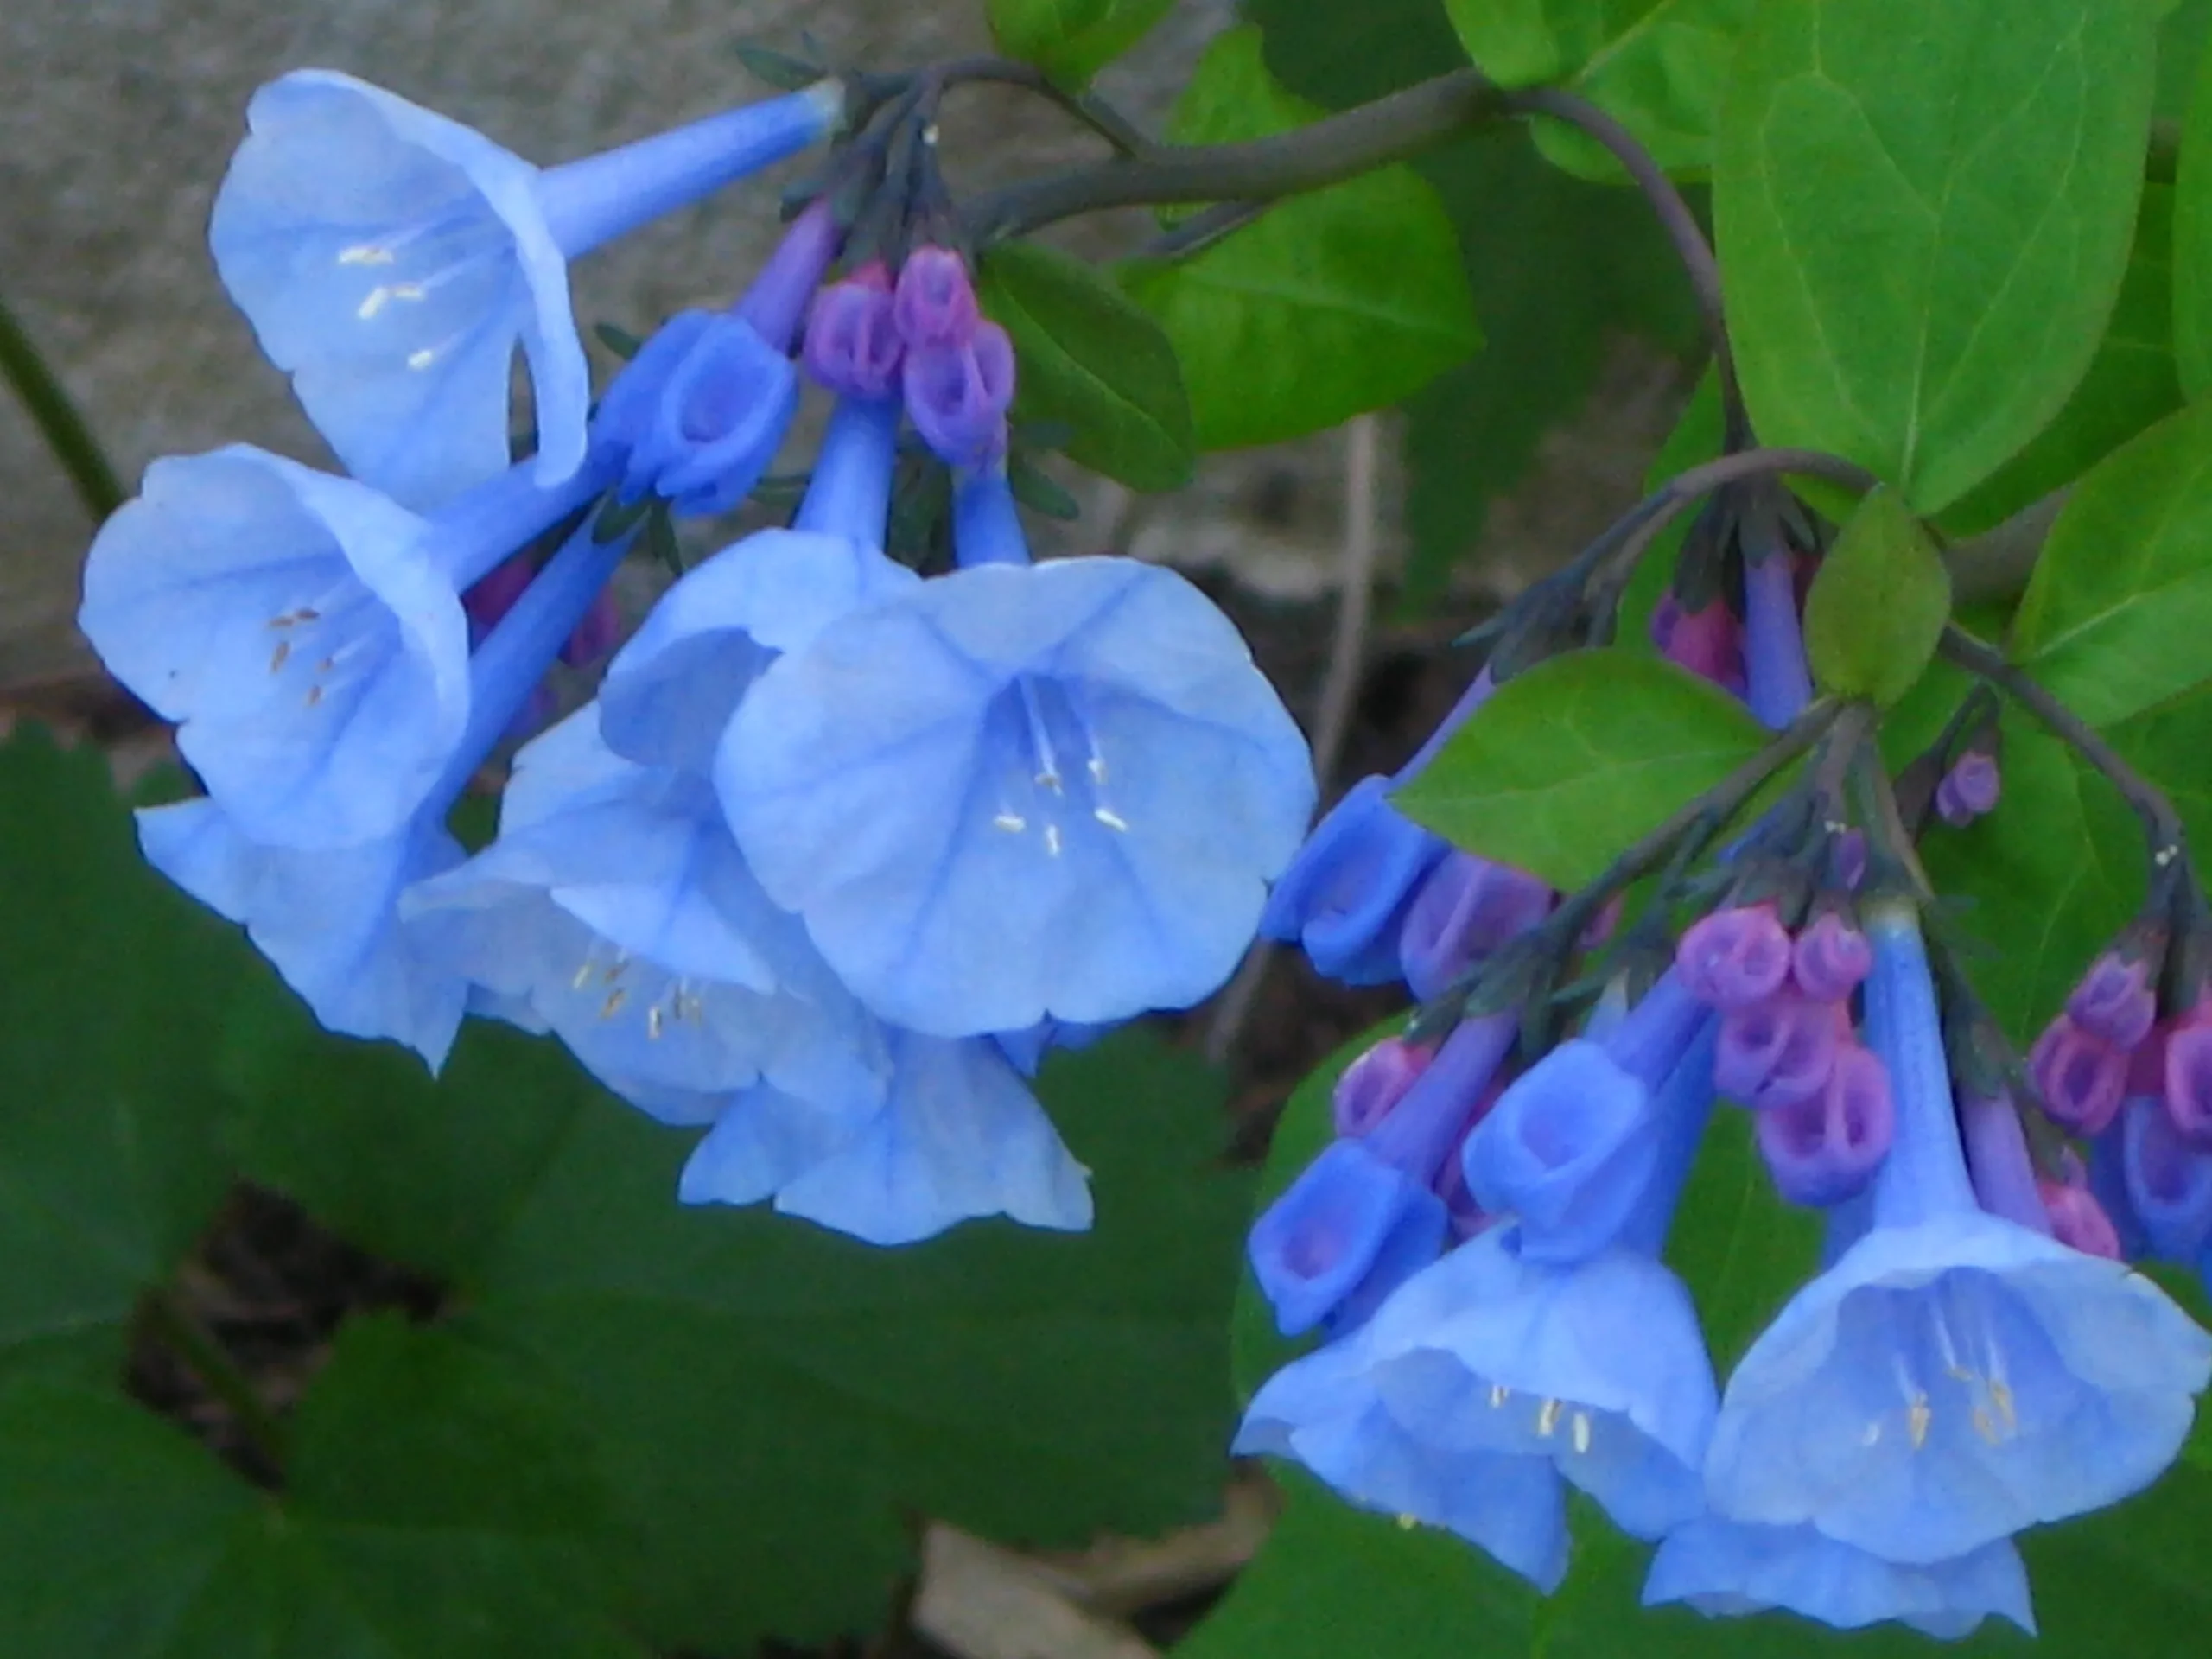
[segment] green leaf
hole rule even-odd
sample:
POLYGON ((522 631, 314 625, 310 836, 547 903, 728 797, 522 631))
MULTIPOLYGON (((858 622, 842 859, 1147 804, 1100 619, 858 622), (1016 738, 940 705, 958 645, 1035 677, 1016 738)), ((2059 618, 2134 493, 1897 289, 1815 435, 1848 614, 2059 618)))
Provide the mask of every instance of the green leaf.
POLYGON ((288 1185, 354 1237, 435 1248, 458 1272, 467 1332, 580 1405, 626 1543, 610 1560, 632 1619, 662 1646, 738 1653, 769 1633, 806 1640, 874 1627, 912 1555, 911 1515, 938 1515, 991 1535, 1077 1546, 1106 1531, 1143 1536, 1205 1516, 1217 1502, 1231 1415, 1226 1331, 1249 1181, 1223 1170, 1219 1079, 1139 1029, 1049 1065, 1039 1091, 1078 1157, 1095 1170, 1099 1222, 1090 1235, 1040 1234, 1002 1222, 969 1224, 930 1243, 885 1251, 772 1212, 677 1204, 676 1173, 692 1141, 602 1096, 549 1046, 538 1065, 518 1042, 472 1036, 441 1086, 393 1071, 378 1115, 367 1082, 348 1084, 320 1135, 287 1147, 288 1185))
POLYGON ((1288 1503, 1263 1549, 1217 1609, 1175 1649, 1179 1659, 1350 1659, 1351 1656, 1389 1656, 1391 1659, 1483 1659, 1530 1652, 1539 1603, 1531 1588, 1457 1537, 1429 1528, 1403 1529, 1391 1517, 1361 1513, 1346 1506, 1301 1474, 1285 1471, 1288 1503))
POLYGON ((1897 701, 1917 680, 1931 658, 1950 609, 1950 578, 1926 530, 1893 491, 1878 488, 1862 501, 1822 559, 1806 605, 1805 637, 1808 662, 1821 689, 1842 696, 1867 698, 1884 708, 1897 701))
POLYGON ((2171 416, 2107 457, 2080 481, 2045 541, 2016 620, 2012 647, 2017 658, 2044 684, 2094 726, 2110 724, 2165 700, 2212 676, 2205 646, 2212 630, 2212 406, 2202 406, 2171 416))
POLYGON ((284 1499, 255 1491, 169 1426, 117 1397, 30 1382, 0 1395, 0 1651, 22 1656, 99 1655, 101 1659, 644 1659, 601 1614, 594 1554, 605 1527, 603 1495, 576 1453, 579 1423, 542 1391, 516 1387, 494 1362, 451 1337, 379 1319, 348 1325, 299 1410, 284 1499))
POLYGON ((1459 730, 1431 764, 1392 798, 1407 815, 1461 847, 1529 871, 1565 889, 1585 885, 1632 841, 1750 759, 1769 738, 1736 698, 1667 662, 1615 648, 1574 652, 1550 659, 1509 682, 1459 730))
MULTIPOLYGON (((1360 412, 1395 403, 1465 358, 1481 343, 1454 232, 1434 194, 1410 168, 1399 165, 1283 203, 1223 241, 1179 263, 1139 262, 1123 269, 1127 290, 1159 319, 1183 365, 1201 449, 1273 442, 1336 425, 1360 412)), ((1320 113, 1275 85, 1262 60, 1260 31, 1249 24, 1218 35, 1202 60, 1179 106, 1171 137, 1178 143, 1208 143, 1264 137, 1299 127, 1320 113)))
POLYGON ((1738 367, 1751 416, 1764 442, 1829 449, 1864 464, 1925 514, 1952 503, 2002 464, 2055 416, 2092 359, 2126 269, 2147 139, 2153 67, 2152 13, 2140 0, 1948 0, 1903 18, 1892 0, 1768 0, 1745 35, 1721 120, 1715 161, 1715 218, 1738 367))
POLYGON ((1714 1113, 1689 1176, 1666 1243, 1665 1259, 1692 1292, 1717 1367, 1723 1375, 1818 1265, 1822 1225, 1819 1213, 1785 1204, 1776 1192, 1753 1137, 1750 1112, 1725 1105, 1714 1113))
POLYGON ((2193 400, 2212 393, 2212 50, 2202 53, 2180 147, 2175 191, 2173 232, 2174 342, 2182 385, 2193 400))
POLYGON ((2212 0, 2178 0, 2161 24, 2158 45, 2158 73, 2153 113, 2161 120, 2179 120, 2185 117, 2209 39, 2212 39, 2212 0))
POLYGON ((1090 266, 1064 253, 1027 242, 1009 242, 990 249, 982 264, 980 291, 985 310, 1009 331, 1020 356, 1015 414, 1020 420, 1062 423, 1074 433, 1065 448, 1071 457, 1137 490, 1164 491, 1188 483, 1195 461, 1191 408, 1173 348, 1155 321, 1090 266))
POLYGON ((2076 479, 2120 444, 2181 406, 2183 398, 2173 346, 2172 252, 2173 189, 2166 185, 2145 186, 2131 257, 2112 316, 2088 372, 2055 420, 1998 471, 1945 511, 1938 521, 1945 534, 1960 537, 1980 534, 2076 479))
MULTIPOLYGON (((1676 172, 1700 172, 1710 164, 1714 120, 1733 48, 1754 7, 1751 0, 1446 0, 1446 10, 1475 63, 1506 86, 1560 85, 1587 98, 1623 123, 1664 168, 1676 172)), ((1610 181, 1623 177, 1619 165, 1603 147, 1576 130, 1547 122, 1538 141, 1554 162, 1589 178, 1610 181)))
POLYGON ((7 947, 0 954, 0 1378, 34 1370, 97 1378, 116 1374, 123 1360, 125 1325, 142 1292, 165 1277, 213 1211, 227 1182, 213 1129, 221 1103, 207 1051, 242 951, 229 930, 204 914, 144 865, 102 753, 92 746, 65 753, 41 730, 27 727, 0 745, 0 901, 7 947))
POLYGON ((1113 0, 987 0, 986 16, 995 44, 1002 54, 1043 67, 1050 65, 1078 36, 1099 23, 1112 8, 1113 0))

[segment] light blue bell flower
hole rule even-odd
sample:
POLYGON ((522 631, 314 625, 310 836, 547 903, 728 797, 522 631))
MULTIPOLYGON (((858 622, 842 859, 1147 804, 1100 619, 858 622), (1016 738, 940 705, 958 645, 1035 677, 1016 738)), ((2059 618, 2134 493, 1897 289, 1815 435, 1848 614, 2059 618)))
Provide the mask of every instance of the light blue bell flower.
POLYGON ((413 815, 386 836, 345 848, 308 850, 260 842, 242 830, 212 798, 139 812, 140 844, 149 862, 202 903, 245 928, 251 939, 327 1028, 349 1035, 395 1039, 417 1051, 435 1071, 443 1062, 469 1001, 470 986, 435 923, 402 916, 404 891, 460 862, 462 851, 442 826, 475 769, 496 744, 622 556, 623 543, 595 543, 588 526, 571 537, 480 645, 467 664, 471 683, 467 728, 413 815))
MULTIPOLYGON (((1264 1383, 1249 1404, 1231 1449, 1239 1455, 1277 1457, 1297 1462, 1354 1505, 1449 1530, 1479 1548, 1548 1594, 1565 1577, 1568 1554, 1564 1482, 1551 1460, 1467 1445, 1440 1445, 1408 1428, 1384 1401, 1377 1376, 1400 1359, 1427 1308, 1427 1275, 1420 1275, 1400 1288, 1375 1317, 1347 1335, 1287 1363, 1264 1383), (1402 1303, 1408 1317, 1395 1318, 1402 1303)), ((1427 1270, 1439 1274, 1454 1258, 1447 1257, 1427 1270)))
POLYGON ((777 656, 805 645, 836 616, 916 587, 920 578, 881 552, 894 467, 899 406, 893 401, 846 399, 833 412, 805 498, 792 527, 755 531, 706 561, 671 586, 612 662, 600 691, 601 733, 613 750, 633 761, 707 774, 721 734, 752 683, 777 656))
POLYGON ((892 1069, 884 1103, 857 1122, 765 1084, 740 1092, 721 1112, 684 1166, 678 1192, 685 1203, 772 1204, 775 1209, 882 1246, 916 1242, 964 1220, 1001 1214, 1024 1225, 1058 1230, 1087 1230, 1093 1217, 1086 1171, 1071 1157, 1020 1074, 995 1041, 986 1038, 952 1040, 886 1029, 892 1069))
POLYGON ((2024 1564, 2012 1543, 1993 1541, 1964 1555, 1927 1564, 1901 1565, 1826 1536, 1811 1526, 1764 1527, 1703 1516, 1669 1533, 1654 1556, 1642 1598, 1647 1607, 1679 1600, 1709 1616, 1737 1616, 1783 1608, 1841 1630, 1893 1620, 1938 1640, 1957 1640, 1971 1633, 1988 1617, 2004 1618, 2032 1636, 2037 1630, 2024 1564))
POLYGON ((772 899, 802 914, 823 953, 860 997, 890 1021, 946 1037, 1020 1029, 1047 1017, 1092 1024, 1195 1002, 1222 983, 1252 938, 1267 886, 1294 853, 1313 800, 1306 742, 1230 622, 1186 580, 1166 569, 1106 556, 1027 565, 1003 474, 963 481, 956 508, 956 541, 966 568, 840 618, 764 672, 740 708, 716 755, 714 780, 741 844, 772 899))
POLYGON ((1403 817, 1386 798, 1397 780, 1374 774, 1361 779, 1324 816, 1272 889, 1258 925, 1264 938, 1300 945, 1318 973, 1354 986, 1388 983, 1402 976, 1400 942, 1407 918, 1427 877, 1451 855, 1450 844, 1403 817))
POLYGON ((652 1114, 680 1122, 706 1122, 730 1093, 761 1081, 804 1096, 828 1116, 864 1116, 881 1102, 888 1062, 877 1026, 823 964, 798 919, 772 906, 746 868, 703 780, 620 760, 600 741, 596 709, 588 704, 520 752, 496 841, 466 863, 409 891, 403 913, 439 924, 448 961, 474 982, 550 1027, 595 1076, 652 1114), (565 788, 537 782, 540 771, 552 772, 565 788))
POLYGON ((1897 1143, 1873 1185, 1865 1233, 1794 1298, 1747 1351, 1727 1384, 1706 1470, 1709 1505, 1722 1518, 1777 1527, 1805 1527, 1893 1563, 1915 1567, 1967 1556, 2027 1527, 2100 1509, 2149 1485, 2178 1453, 2212 1367, 2212 1341, 2156 1286, 2119 1262, 2084 1254, 1979 1209, 1967 1178, 1949 1086, 1936 995, 1915 916, 1894 900, 1866 909, 1876 968, 1866 988, 1866 1033, 1891 1074, 1897 1103, 1897 1143))
POLYGON ((376 491, 244 445, 156 461, 148 470, 141 493, 104 524, 87 557, 79 624, 111 673, 165 718, 180 723, 179 747, 234 830, 259 843, 309 848, 351 845, 389 835, 412 815, 447 767, 470 717, 469 638, 460 592, 588 499, 605 480, 587 467, 552 491, 538 488, 527 467, 508 469, 426 518, 408 512, 376 491))
POLYGON ((248 109, 248 131, 214 202, 209 239, 219 275, 274 363, 290 372, 302 407, 352 473, 413 508, 433 507, 509 464, 510 373, 518 346, 529 365, 538 428, 537 467, 541 482, 556 484, 582 463, 590 390, 588 364, 572 319, 568 261, 824 137, 842 111, 842 87, 833 82, 731 111, 567 165, 539 169, 469 128, 344 73, 297 70, 261 87, 248 109))

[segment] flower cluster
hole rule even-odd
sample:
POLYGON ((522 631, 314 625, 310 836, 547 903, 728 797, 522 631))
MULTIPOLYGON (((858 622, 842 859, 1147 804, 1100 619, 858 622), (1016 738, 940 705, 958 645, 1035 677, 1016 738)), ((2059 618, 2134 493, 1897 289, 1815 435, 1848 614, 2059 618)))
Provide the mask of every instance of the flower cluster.
MULTIPOLYGON (((1643 1599, 1724 1616, 1780 1607, 1843 1628, 1890 1620, 1953 1638, 1993 1616, 2034 1629, 2018 1533, 2109 1505, 2149 1484, 2177 1455, 2212 1370, 2212 1338, 2120 1258, 2113 1230, 2195 1260, 2212 1227, 2211 1003, 2190 980, 2185 1007, 2145 929, 2092 970, 2036 1055, 2035 1071, 2069 1128, 2098 1136, 2088 1169, 2016 1109, 2026 1084, 2017 1064, 1992 1065, 1988 1022, 1923 932, 1903 823, 1863 733, 1837 709, 1809 709, 1796 556, 1759 548, 1756 509, 1723 524, 1727 558, 1662 622, 1662 648, 1738 690, 1770 728, 1824 731, 1801 779, 1731 844, 1713 848, 1726 812, 1665 826, 1590 888, 1561 897, 1539 887, 1510 912, 1472 910, 1410 1025, 1357 1058, 1334 1088, 1334 1140, 1260 1217, 1249 1242, 1254 1278, 1287 1336, 1318 1330, 1325 1340, 1267 1380, 1248 1405, 1236 1447, 1298 1460, 1354 1503, 1457 1533, 1547 1592, 1561 1584, 1571 1554, 1566 1493, 1580 1489, 1630 1535, 1655 1542, 1643 1599), (1825 1266, 1783 1304, 1724 1380, 1716 1374, 1696 1306, 1661 1255, 1711 1113, 1724 1097, 1744 1106, 1778 1193, 1824 1214, 1825 1266), (1662 872, 1656 897, 1617 937, 1592 925, 1632 880, 1662 872), (1870 807, 1857 823, 1842 780, 1856 772, 1870 807)), ((1370 781, 1325 820, 1277 890, 1266 925, 1346 979, 1413 978, 1408 924, 1447 856, 1370 781)))
POLYGON ((830 82, 563 167, 537 169, 471 130, 344 75, 302 71, 264 88, 217 203, 211 237, 220 275, 350 475, 328 474, 246 446, 157 461, 92 550, 79 622, 116 677, 171 721, 205 796, 139 815, 147 858, 248 935, 328 1028, 404 1043, 438 1066, 469 1013, 555 1034, 605 1084, 659 1120, 706 1128, 681 1176, 685 1200, 774 1205, 880 1243, 914 1239, 981 1214, 1060 1229, 1089 1224, 1087 1181, 1027 1087, 1045 1050, 1144 1012, 1199 1000, 1233 969, 1310 817, 1313 791, 1305 743, 1229 620, 1178 575, 1114 556, 1032 563, 1005 471, 1013 350, 979 310, 963 257, 912 233, 908 180, 882 164, 927 118, 911 99, 839 134, 843 90, 830 82), (735 303, 669 318, 594 400, 567 293, 567 262, 651 218, 824 138, 836 141, 820 190, 735 303), (737 540, 683 575, 613 654, 593 697, 515 755, 493 841, 470 856, 446 827, 455 801, 505 734, 540 720, 548 669, 603 658, 620 638, 606 583, 633 542, 743 504, 785 440, 803 397, 800 362, 836 399, 796 517, 737 540), (953 471, 950 569, 925 576, 885 551, 906 418, 953 471), (510 461, 510 372, 518 351, 530 367, 535 450, 510 461))

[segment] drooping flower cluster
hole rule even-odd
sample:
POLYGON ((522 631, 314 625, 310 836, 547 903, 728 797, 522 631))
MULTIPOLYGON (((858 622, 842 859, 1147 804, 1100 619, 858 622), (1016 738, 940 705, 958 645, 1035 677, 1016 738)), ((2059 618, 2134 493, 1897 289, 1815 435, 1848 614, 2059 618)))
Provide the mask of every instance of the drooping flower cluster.
MULTIPOLYGON (((1993 1616, 2035 1626, 2017 1534, 2111 1504, 2150 1484, 2177 1456, 2212 1369, 2212 1338, 2121 1260, 2090 1181, 2103 1176, 2129 1197, 2124 1219, 2195 1255, 2212 1212, 2212 1156, 2185 1165, 2164 1149, 2185 1141, 2198 1007, 2156 1022, 2140 949, 2098 964, 2036 1066, 2081 1068, 2080 1098, 2130 1073, 2107 1049, 2158 1041, 2165 1093, 2132 1101, 2098 1145, 2094 1171, 2033 1140, 1980 1039, 1986 1022, 1930 957, 1899 858, 1883 848, 1897 813, 1853 824, 1838 780, 1870 757, 1839 721, 1797 785, 1697 874, 1720 822, 1685 819, 1638 864, 1482 935, 1402 1034, 1381 1040, 1341 1075, 1332 1101, 1336 1139, 1261 1216, 1249 1239, 1253 1276, 1286 1335, 1319 1330, 1325 1341, 1266 1381, 1248 1406, 1237 1449, 1295 1459, 1355 1503, 1455 1532, 1548 1592, 1568 1571, 1567 1489, 1583 1491, 1627 1534, 1656 1542, 1643 1597, 1720 1616, 1781 1608, 1849 1629, 1889 1619, 1954 1638, 1993 1616), (1713 1106, 1724 1097, 1745 1106, 1778 1192, 1826 1215, 1826 1266, 1782 1306, 1721 1385, 1689 1294, 1659 1257, 1713 1106), (1669 885, 1601 957, 1597 900, 1665 859, 1669 885), (1551 1035, 1568 961, 1598 961, 1604 987, 1572 1035, 1551 1035), (1662 950, 1683 904, 1705 912, 1662 950)), ((1279 887, 1269 919, 1328 969, 1363 960, 1380 979, 1409 899, 1440 858, 1376 783, 1372 800, 1338 808, 1279 887)), ((1707 606, 1681 607, 1662 631, 1779 730, 1799 720, 1808 695, 1791 562, 1740 548, 1707 606)))
POLYGON ((706 1128, 681 1177, 685 1200, 775 1205, 881 1243, 921 1237, 973 1215, 1079 1229, 1091 1216, 1085 1177, 1027 1088, 1045 1049, 1139 1014, 1201 999, 1233 969, 1312 812, 1305 744, 1230 621, 1178 575, 1114 556, 1033 564, 1004 467, 1014 354, 1003 332, 982 319, 961 256, 899 232, 848 277, 830 282, 858 214, 897 232, 910 207, 880 167, 885 134, 839 142, 822 189, 737 302, 668 319, 593 401, 565 287, 568 259, 833 132, 845 100, 830 83, 543 171, 444 118, 343 75, 303 71, 263 89, 213 217, 218 269, 351 477, 242 447, 157 463, 92 550, 80 622, 115 676, 172 721, 205 797, 139 815, 148 859, 248 934, 327 1027, 405 1043, 438 1066, 469 1012, 555 1034, 605 1084, 664 1122, 706 1128), (639 537, 743 504, 784 442, 803 397, 798 356, 836 402, 793 522, 744 537, 683 575, 613 656, 593 698, 516 754, 493 842, 468 856, 447 830, 450 809, 505 734, 531 720, 553 664, 594 662, 617 644, 607 580, 639 537), (950 572, 925 577, 886 550, 904 416, 954 466, 950 572), (509 461, 510 369, 518 349, 531 368, 536 453, 509 461))

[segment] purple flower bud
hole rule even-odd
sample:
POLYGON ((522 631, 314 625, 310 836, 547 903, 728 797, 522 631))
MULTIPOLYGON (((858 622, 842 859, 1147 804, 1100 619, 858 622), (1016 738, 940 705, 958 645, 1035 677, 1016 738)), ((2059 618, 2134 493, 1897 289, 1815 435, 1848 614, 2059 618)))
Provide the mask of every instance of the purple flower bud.
POLYGON ((1961 1135, 1975 1198, 1986 1212, 2049 1236, 2053 1231, 2016 1104, 2009 1094, 1962 1095, 1956 1104, 1961 1135))
POLYGON ((1717 1091, 1762 1111, 1797 1105, 1825 1091, 1835 1064, 1844 1018, 1839 1003, 1815 1001, 1787 988, 1758 1003, 1729 1011, 1722 1019, 1715 1055, 1714 1082, 1717 1091))
POLYGON ((2061 1014, 2038 1039, 2030 1054, 2030 1071, 2051 1119, 2083 1136, 2098 1135, 2110 1123, 2123 1098, 2129 1068, 2126 1052, 2083 1029, 2067 1014, 2061 1014))
POLYGON ((1936 810, 1947 823, 1961 828, 1995 809, 2000 795, 2001 779, 1998 761, 1993 755, 1973 750, 1956 762, 1938 785, 1936 798, 1936 810))
POLYGON ((1697 613, 1682 612, 1677 604, 1667 626, 1665 639, 1659 642, 1662 654, 1677 664, 1738 696, 1745 688, 1744 626, 1725 602, 1716 599, 1697 613))
POLYGON ((1799 1103, 1758 1113, 1754 1131, 1777 1189, 1789 1202, 1823 1208, 1854 1196, 1865 1188, 1887 1155, 1895 1134, 1895 1111, 1887 1070, 1872 1051, 1855 1042, 1838 1049, 1827 1087, 1799 1103))
POLYGON ((2201 1007, 2168 1036, 2164 1046, 2164 1096, 2166 1111, 2177 1132, 2199 1146, 2212 1146, 2212 1025, 2200 1021, 2201 1007))
POLYGON ((2053 1180, 2044 1177, 2037 1183, 2050 1219, 2051 1235, 2060 1243, 2082 1253, 2115 1261, 2123 1260, 2123 1250, 2113 1218, 2083 1179, 2053 1180))
POLYGON ((1358 1057, 1339 1077, 1331 1097, 1335 1132, 1343 1138, 1363 1136, 1382 1121, 1434 1059, 1434 1051, 1393 1036, 1383 1039, 1358 1057))
POLYGON ((1684 613, 1678 601, 1671 592, 1663 595, 1653 612, 1649 622, 1649 636, 1653 644, 1663 656, 1669 652, 1674 635, 1684 613))
POLYGON ((1834 911, 1824 912, 1799 933, 1794 944, 1792 969, 1798 987, 1809 997, 1818 1001, 1839 1001, 1847 997, 1867 976, 1872 965, 1872 948, 1864 935, 1834 911))
POLYGON ((2153 1097, 2138 1096, 2127 1100, 2120 1120, 2123 1177, 2128 1198, 2152 1251, 2162 1257, 2192 1262, 2212 1236, 2212 1153, 2193 1144, 2177 1130, 2170 1114, 2153 1097))
POLYGON ((1492 955, 1500 946, 1539 923, 1550 910, 1553 891, 1535 877, 1463 852, 1455 852, 1428 874, 1408 912, 1400 937, 1401 961, 1406 982, 1416 999, 1425 1001, 1440 995, 1473 961, 1492 955))
POLYGON ((880 262, 874 262, 817 292, 809 314, 804 344, 804 361, 810 377, 838 395, 874 399, 895 395, 906 346, 896 327, 888 276, 880 262))
POLYGON ((1007 414, 1014 393, 1015 360, 1011 340, 997 324, 979 321, 967 344, 910 347, 903 362, 902 378, 908 414, 931 449, 950 465, 979 469, 1005 454, 1007 441, 1007 414))
POLYGON ((964 260, 953 250, 926 245, 913 251, 899 271, 894 296, 894 315, 898 332, 910 348, 964 346, 973 337, 980 321, 978 304, 964 260))
POLYGON ((1792 941, 1770 906, 1758 905, 1715 911, 1692 925, 1677 943, 1676 964, 1689 991, 1707 1005, 1724 1012, 1749 1006, 1778 992, 1791 969, 1792 941))

